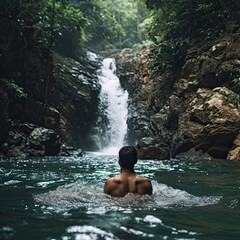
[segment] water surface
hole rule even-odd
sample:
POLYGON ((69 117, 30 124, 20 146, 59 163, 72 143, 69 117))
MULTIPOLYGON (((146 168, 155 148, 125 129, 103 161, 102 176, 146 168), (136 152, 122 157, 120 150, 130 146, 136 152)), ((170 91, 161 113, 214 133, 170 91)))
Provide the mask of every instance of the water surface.
POLYGON ((136 172, 151 179, 153 184, 153 196, 137 196, 133 194, 129 194, 123 198, 112 198, 106 195, 102 191, 105 180, 118 173, 119 169, 116 156, 88 153, 82 157, 57 157, 25 159, 4 159, 0 161, 0 239, 20 239, 24 240, 31 239, 60 239, 65 240, 76 239, 86 240, 91 239, 177 239, 234 240, 240 239, 240 163, 223 161, 183 161, 175 160, 153 161, 139 161, 136 167, 136 172))

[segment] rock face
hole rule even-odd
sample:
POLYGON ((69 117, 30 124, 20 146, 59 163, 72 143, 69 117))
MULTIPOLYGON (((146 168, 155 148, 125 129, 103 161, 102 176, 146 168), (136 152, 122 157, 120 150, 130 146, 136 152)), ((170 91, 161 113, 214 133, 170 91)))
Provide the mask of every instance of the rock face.
MULTIPOLYGON (((3 14, 1 23, 0 48, 0 128, 0 154, 5 152, 7 144, 10 151, 13 137, 12 134, 16 132, 16 139, 20 135, 25 135, 26 133, 16 129, 17 121, 20 129, 22 124, 35 124, 34 129, 38 129, 38 133, 50 139, 55 135, 63 139, 65 143, 77 147, 85 148, 85 141, 95 119, 97 114, 98 96, 100 89, 96 72, 100 67, 100 63, 97 59, 93 60, 87 57, 87 53, 83 46, 80 36, 80 30, 70 30, 53 39, 55 44, 51 44, 52 41, 43 41, 43 37, 36 37, 37 31, 35 23, 30 17, 26 23, 20 26, 14 16, 19 14, 20 9, 15 9, 13 13, 9 15, 8 10, 3 14), (16 123, 9 128, 10 120, 16 123), (25 94, 22 94, 22 88, 25 94)), ((39 149, 39 155, 52 153, 45 148, 45 141, 41 140, 39 136, 37 141, 42 143, 44 149, 39 149)), ((30 141, 33 136, 26 136, 30 141)), ((23 143, 18 146, 25 146, 23 143)))
MULTIPOLYGON (((25 133, 15 131, 16 127, 9 130, 9 120, 23 124, 33 123, 43 135, 49 135, 50 131, 54 131, 51 136, 55 135, 60 137, 66 144, 78 148, 89 147, 84 143, 97 116, 98 98, 100 87, 98 80, 97 71, 100 67, 100 59, 90 60, 84 52, 73 48, 74 43, 70 46, 71 51, 70 56, 76 59, 63 57, 56 53, 51 52, 49 56, 47 49, 36 44, 32 33, 25 33, 24 37, 13 34, 13 40, 11 41, 1 35, 7 43, 8 49, 3 53, 12 53, 2 56, 3 63, 0 67, 0 78, 7 81, 13 80, 17 87, 22 87, 28 97, 17 96, 14 92, 0 89, 0 122, 1 126, 0 137, 0 153, 5 153, 6 145, 11 151, 12 140, 12 134, 16 132, 16 137, 25 133), (47 134, 44 129, 48 129, 47 134), (81 51, 81 55, 77 54, 81 51), (2 145, 4 145, 1 151, 2 145)), ((51 151, 46 149, 44 140, 38 140, 38 142, 43 144, 43 149, 38 149, 39 155, 49 154, 52 155, 51 151)), ((21 156, 21 151, 25 151, 23 147, 27 145, 21 143, 19 148, 12 155, 16 156, 18 151, 21 156)), ((37 156, 37 150, 32 155, 37 156)), ((54 150, 55 155, 60 153, 54 150)), ((32 153, 28 150, 27 155, 32 153)), ((64 54, 68 51, 66 47, 64 54)), ((32 139, 29 135, 27 139, 32 139)), ((55 147, 59 150, 61 148, 55 147)))
POLYGON ((59 135, 64 142, 75 147, 85 148, 85 140, 96 117, 98 102, 98 96, 100 89, 96 72, 98 68, 98 62, 91 62, 86 57, 84 65, 81 63, 70 58, 64 58, 55 53, 53 60, 53 75, 48 89, 47 104, 44 104, 44 98, 42 97, 45 87, 44 86, 34 86, 35 82, 32 82, 32 76, 25 84, 25 88, 31 89, 31 92, 26 99, 11 101, 9 109, 9 114, 11 119, 16 119, 23 123, 25 122, 32 123, 41 127, 54 130, 57 135, 59 135))
POLYGON ((233 145, 233 142, 237 135, 240 129, 240 112, 239 110, 240 102, 237 94, 225 87, 217 87, 212 90, 208 89, 199 88, 196 93, 191 102, 189 102, 186 111, 179 116, 179 128, 173 136, 173 141, 172 150, 175 156, 179 152, 188 150, 190 146, 195 147, 196 151, 200 149, 215 158, 226 158, 233 145))
POLYGON ((119 56, 118 60, 119 70, 119 76, 123 86, 129 91, 129 105, 130 113, 128 121, 129 127, 129 143, 138 146, 140 158, 164 159, 179 156, 185 153, 184 157, 189 156, 190 160, 195 151, 200 158, 201 154, 203 159, 219 159, 239 160, 240 102, 239 94, 240 90, 239 85, 233 83, 234 78, 240 77, 240 42, 238 36, 233 34, 221 38, 213 42, 204 43, 205 45, 196 46, 189 49, 183 66, 177 73, 169 69, 155 74, 150 74, 150 65, 151 61, 147 57, 148 51, 145 49, 139 52, 135 52, 128 49, 124 50, 119 56))
POLYGON ((59 132, 60 134, 66 142, 77 147, 85 147, 85 140, 89 132, 97 117, 99 99, 98 98, 100 90, 100 85, 98 81, 98 76, 96 75, 96 71, 99 66, 100 62, 92 62, 88 61, 84 65, 69 58, 61 58, 59 57, 54 59, 55 67, 54 75, 56 80, 56 85, 54 91, 49 97, 50 102, 57 110, 60 114, 59 125, 59 132))
POLYGON ((227 159, 230 160, 239 160, 240 158, 240 134, 238 134, 233 143, 233 147, 232 148, 228 153, 227 159))

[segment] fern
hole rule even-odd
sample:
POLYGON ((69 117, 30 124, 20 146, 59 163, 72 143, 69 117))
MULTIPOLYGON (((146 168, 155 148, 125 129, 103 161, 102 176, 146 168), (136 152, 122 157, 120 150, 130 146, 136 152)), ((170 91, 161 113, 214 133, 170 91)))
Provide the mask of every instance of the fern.
POLYGON ((16 97, 22 98, 26 98, 27 97, 27 93, 25 92, 23 88, 16 84, 14 80, 5 78, 1 78, 0 81, 0 86, 2 86, 2 88, 6 90, 9 94, 11 94, 16 97))

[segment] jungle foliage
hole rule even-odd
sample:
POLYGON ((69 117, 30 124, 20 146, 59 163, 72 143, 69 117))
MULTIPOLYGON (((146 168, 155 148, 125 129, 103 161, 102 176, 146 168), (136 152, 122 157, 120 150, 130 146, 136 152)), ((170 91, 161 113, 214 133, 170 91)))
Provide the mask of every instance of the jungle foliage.
POLYGON ((147 35, 142 30, 140 25, 147 16, 147 10, 144 1, 122 0, 30 0, 0 0, 0 27, 1 31, 0 40, 0 78, 4 79, 1 86, 6 89, 12 89, 14 93, 18 93, 22 96, 21 88, 16 85, 20 86, 24 85, 24 78, 26 78, 31 67, 31 60, 28 59, 31 52, 36 56, 34 66, 36 72, 41 72, 40 76, 38 80, 43 81, 47 92, 50 79, 51 63, 52 51, 66 47, 65 52, 69 51, 66 40, 66 36, 73 46, 70 48, 78 55, 77 48, 82 50, 84 47, 95 51, 113 48, 131 47, 135 44, 145 40, 147 35))
POLYGON ((227 20, 231 17, 239 18, 239 5, 238 1, 232 0, 198 0, 194 1, 188 0, 80 0, 6 0, 1 0, 0 7, 1 29, 8 25, 20 34, 27 29, 32 29, 36 41, 40 44, 47 46, 54 44, 61 35, 67 32, 78 31, 81 39, 88 46, 94 49, 133 47, 136 44, 140 43, 148 38, 147 33, 151 39, 156 44, 167 39, 172 41, 181 40, 189 44, 220 34, 226 25, 227 20))
POLYGON ((135 0, 91 0, 85 1, 71 0, 67 3, 78 8, 82 11, 88 22, 85 29, 86 35, 87 45, 91 48, 97 50, 102 50, 112 48, 116 48, 133 47, 133 45, 141 42, 147 39, 147 33, 141 28, 141 24, 148 15, 148 11, 146 7, 145 2, 141 0, 133 1, 135 0))
POLYGON ((13 31, 17 31, 20 37, 23 36, 26 30, 31 31, 34 35, 35 40, 38 44, 42 44, 44 46, 48 46, 51 41, 56 41, 58 37, 65 31, 71 31, 75 29, 79 30, 81 34, 80 37, 82 37, 83 29, 86 24, 86 20, 80 10, 70 6, 64 5, 60 2, 53 0, 34 0, 30 1, 26 0, 2 0, 0 3, 0 7, 1 29, 6 29, 6 26, 9 26, 9 29, 13 31))
POLYGON ((6 51, 9 42, 12 37, 27 40, 28 36, 33 35, 35 44, 49 49, 53 49, 59 38, 65 34, 73 32, 77 32, 82 45, 84 45, 93 50, 102 50, 112 48, 119 48, 132 47, 142 43, 150 38, 156 45, 153 54, 160 61, 165 59, 167 63, 176 64, 174 57, 180 60, 176 63, 181 65, 183 55, 186 47, 197 42, 212 38, 220 34, 225 29, 229 19, 239 18, 239 2, 234 0, 198 0, 194 1, 190 0, 80 0, 0 0, 0 25, 3 34, 0 38, 2 51, 6 51))
POLYGON ((219 0, 215 1, 211 0, 198 0, 194 1, 188 0, 146 0, 147 7, 151 10, 151 17, 152 21, 148 28, 150 36, 154 38, 154 37, 158 36, 160 38, 177 38, 188 39, 192 41, 197 40, 193 38, 201 39, 210 37, 215 34, 217 34, 223 30, 227 20, 231 17, 233 17, 235 11, 237 12, 240 7, 238 1, 230 0, 219 0))
POLYGON ((9 81, 9 79, 1 78, 0 81, 0 87, 1 87, 6 90, 7 93, 12 96, 16 98, 26 98, 27 96, 27 95, 23 88, 16 84, 14 80, 10 79, 9 81))
POLYGON ((181 67, 188 47, 199 42, 200 42, 216 38, 225 31, 229 22, 239 19, 240 2, 233 0, 198 0, 194 1, 190 0, 146 0, 146 4, 151 13, 146 26, 150 37, 155 44, 152 55, 155 65, 159 62, 164 62, 174 67, 181 67))

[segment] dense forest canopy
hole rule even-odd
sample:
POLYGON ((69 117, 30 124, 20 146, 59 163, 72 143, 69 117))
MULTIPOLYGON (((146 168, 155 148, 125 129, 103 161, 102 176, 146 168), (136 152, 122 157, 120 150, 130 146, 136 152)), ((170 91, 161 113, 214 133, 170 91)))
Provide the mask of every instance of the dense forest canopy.
POLYGON ((1 25, 4 26, 8 25, 10 29, 20 32, 32 29, 34 32, 35 38, 38 43, 47 46, 54 44, 61 35, 67 32, 78 31, 80 39, 91 49, 99 49, 133 47, 135 45, 141 43, 149 38, 156 43, 164 39, 183 39, 190 43, 196 41, 196 39, 209 37, 215 34, 219 34, 226 25, 227 20, 231 17, 239 17, 237 11, 239 7, 239 2, 232 0, 220 0, 216 1, 208 0, 199 0, 195 1, 185 0, 100 0, 86 0, 82 1, 74 0, 34 0, 30 1, 22 0, 4 0, 0 2, 1 12, 1 25))
POLYGON ((2 26, 8 24, 12 28, 20 32, 26 29, 32 28, 37 41, 41 44, 48 45, 52 41, 56 41, 63 33, 79 30, 79 36, 86 45, 93 48, 102 49, 112 47, 116 48, 131 47, 136 43, 146 39, 146 34, 143 33, 140 25, 147 16, 147 9, 143 1, 116 0, 112 1, 108 0, 88 0, 84 1, 70 0, 42 0, 38 1, 14 0, 5 0, 0 3, 1 10, 2 26))

